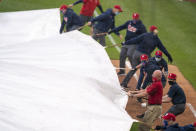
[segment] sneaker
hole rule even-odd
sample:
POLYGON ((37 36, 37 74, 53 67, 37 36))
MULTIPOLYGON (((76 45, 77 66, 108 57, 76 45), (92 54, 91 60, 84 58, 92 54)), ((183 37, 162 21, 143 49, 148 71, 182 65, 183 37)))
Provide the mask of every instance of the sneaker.
POLYGON ((142 115, 137 115, 136 117, 141 119, 142 118, 144 117, 144 114, 140 114, 142 115))
POLYGON ((121 76, 122 75, 126 75, 125 72, 126 71, 120 71, 116 74, 121 76))

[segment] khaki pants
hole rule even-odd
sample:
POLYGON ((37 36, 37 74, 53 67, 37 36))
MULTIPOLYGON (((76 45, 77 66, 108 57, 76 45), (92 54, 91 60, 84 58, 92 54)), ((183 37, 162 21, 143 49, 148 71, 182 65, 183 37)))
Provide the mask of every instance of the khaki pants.
POLYGON ((148 106, 147 107, 147 111, 145 113, 143 120, 144 124, 141 124, 139 127, 139 131, 150 131, 151 126, 152 128, 153 123, 161 114, 162 110, 162 106, 160 105, 150 105, 148 106))

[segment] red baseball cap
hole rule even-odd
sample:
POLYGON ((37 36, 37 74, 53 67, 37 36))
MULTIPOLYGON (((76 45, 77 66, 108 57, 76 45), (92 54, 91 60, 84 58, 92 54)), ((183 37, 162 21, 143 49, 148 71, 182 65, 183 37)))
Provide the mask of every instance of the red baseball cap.
POLYGON ((194 121, 193 126, 196 127, 196 122, 195 123, 194 121))
POLYGON ((175 118, 176 116, 175 115, 171 113, 168 113, 162 117, 164 120, 170 120, 175 121, 176 119, 175 118))
POLYGON ((176 74, 172 73, 169 73, 168 78, 174 80, 176 80, 176 76, 177 78, 176 74))
POLYGON ((162 57, 162 52, 158 50, 158 51, 155 52, 155 55, 159 57, 162 57))
POLYGON ((121 9, 120 5, 116 5, 113 7, 117 9, 121 12, 123 12, 122 7, 121 9))
POLYGON ((141 61, 148 60, 148 56, 145 54, 144 54, 140 56, 140 59, 141 61))
POLYGON ((151 26, 150 27, 150 31, 153 32, 156 28, 157 30, 157 27, 153 25, 151 26))
POLYGON ((132 19, 138 20, 139 18, 139 14, 137 13, 133 13, 132 15, 132 19))
POLYGON ((64 10, 65 8, 65 10, 69 7, 66 5, 61 5, 60 10, 64 10))

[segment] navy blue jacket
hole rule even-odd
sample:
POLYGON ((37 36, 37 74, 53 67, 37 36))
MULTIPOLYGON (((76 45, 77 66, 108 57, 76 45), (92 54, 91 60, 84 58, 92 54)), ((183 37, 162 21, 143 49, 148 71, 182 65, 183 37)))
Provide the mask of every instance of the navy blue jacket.
POLYGON ((60 33, 62 33, 64 29, 65 23, 66 25, 66 30, 67 32, 70 31, 71 27, 75 25, 82 26, 82 22, 80 18, 73 10, 68 8, 63 17, 63 18, 60 29, 60 33))
POLYGON ((160 129, 162 129, 164 131, 194 131, 194 126, 191 124, 184 126, 179 126, 177 122, 176 124, 171 125, 167 127, 163 126, 160 127, 160 129))
POLYGON ((179 104, 186 104, 186 97, 184 92, 182 88, 176 83, 172 85, 169 90, 167 94, 169 98, 170 97, 172 100, 172 102, 174 105, 179 104))
POLYGON ((129 40, 124 43, 126 45, 134 44, 138 44, 139 45, 135 48, 139 51, 144 53, 145 54, 150 55, 155 48, 158 47, 168 58, 172 63, 172 58, 171 56, 166 49, 160 40, 157 35, 155 35, 151 32, 149 33, 144 33, 136 37, 129 40))
POLYGON ((151 61, 155 64, 159 66, 162 71, 164 69, 165 72, 168 72, 168 65, 164 58, 161 58, 161 60, 157 62, 155 59, 155 57, 152 57, 148 60, 151 61))
POLYGON ((160 67, 156 64, 155 64, 151 61, 147 61, 145 65, 142 65, 141 69, 140 67, 140 72, 139 79, 137 84, 136 89, 140 89, 141 85, 143 81, 144 76, 144 72, 147 73, 147 76, 145 81, 144 82, 142 87, 143 89, 147 87, 145 86, 147 86, 149 82, 152 82, 152 75, 155 70, 160 70, 160 67))
POLYGON ((126 33, 125 40, 126 41, 137 36, 141 35, 142 33, 146 33, 146 29, 144 25, 141 20, 138 20, 134 22, 133 20, 130 20, 128 21, 122 25, 113 29, 109 32, 109 34, 113 32, 118 32, 124 29, 126 29, 126 33))
MULTIPOLYGON (((91 20, 92 24, 93 23, 97 22, 94 27, 95 28, 100 31, 103 32, 108 32, 110 28, 111 29, 115 28, 115 15, 112 10, 113 9, 108 9, 107 11, 96 17, 92 19, 91 20)), ((117 35, 120 35, 118 34, 120 33, 116 32, 117 35)))

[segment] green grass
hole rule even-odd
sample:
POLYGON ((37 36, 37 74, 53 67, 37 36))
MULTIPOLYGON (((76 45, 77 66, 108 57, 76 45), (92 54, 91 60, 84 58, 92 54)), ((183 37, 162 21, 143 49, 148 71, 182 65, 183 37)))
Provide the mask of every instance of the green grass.
MULTIPOLYGON (((180 2, 177 0, 101 0, 102 5, 105 10, 111 7, 116 4, 120 4, 123 8, 124 12, 117 16, 116 17, 116 24, 117 26, 122 24, 126 21, 130 19, 133 12, 138 12, 140 15, 143 22, 148 29, 150 25, 157 25, 159 29, 159 36, 165 46, 171 54, 174 60, 173 64, 178 66, 183 75, 189 80, 192 85, 196 88, 196 61, 194 58, 196 55, 196 12, 196 3, 186 2, 180 2)), ((14 11, 29 10, 37 9, 54 8, 58 8, 62 4, 69 4, 74 2, 76 0, 15 0, 3 0, 0 3, 0 12, 14 11)), ((114 48, 108 48, 107 51, 111 59, 119 59, 119 52, 114 48)), ((79 13, 81 6, 81 4, 74 7, 75 12, 79 13)), ((112 33, 117 43, 121 42, 119 38, 112 33)), ((89 30, 88 28, 83 30, 83 32, 88 34, 89 30)), ((106 39, 107 45, 111 45, 110 41, 106 39)), ((125 31, 121 31, 122 35, 125 36, 125 31)))

